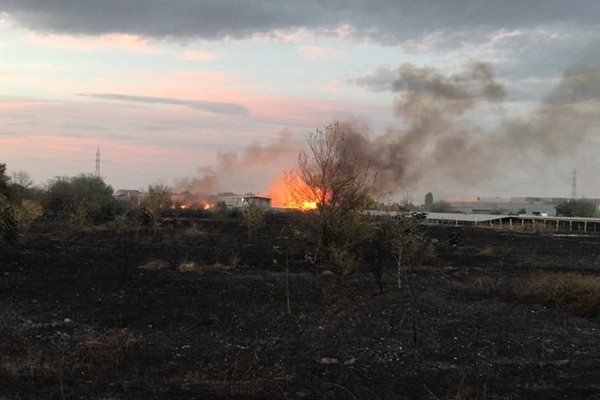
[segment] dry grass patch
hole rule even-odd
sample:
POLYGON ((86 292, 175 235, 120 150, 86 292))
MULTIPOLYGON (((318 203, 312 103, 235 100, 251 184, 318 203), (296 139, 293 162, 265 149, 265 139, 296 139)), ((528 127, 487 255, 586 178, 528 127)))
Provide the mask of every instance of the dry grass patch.
POLYGON ((192 272, 201 274, 220 273, 228 273, 234 269, 233 266, 216 263, 212 265, 204 265, 194 262, 187 262, 180 264, 176 269, 181 272, 192 272))
POLYGON ((147 263, 143 265, 138 267, 138 268, 146 270, 150 270, 154 271, 167 269, 170 267, 169 263, 163 260, 152 260, 147 262, 147 263))
POLYGON ((513 287, 513 294, 518 297, 539 303, 551 306, 556 306, 568 309, 574 312, 578 315, 588 317, 594 317, 600 314, 600 277, 575 273, 546 273, 530 277, 523 280, 519 280, 513 287))

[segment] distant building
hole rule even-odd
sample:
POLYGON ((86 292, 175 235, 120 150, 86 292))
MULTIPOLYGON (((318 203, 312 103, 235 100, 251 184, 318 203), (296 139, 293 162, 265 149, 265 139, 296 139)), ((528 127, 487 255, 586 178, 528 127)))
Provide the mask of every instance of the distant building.
POLYGON ((429 192, 425 195, 424 204, 424 210, 427 211, 431 211, 434 201, 433 193, 429 192))
POLYGON ((565 199, 548 198, 526 197, 500 198, 501 197, 465 197, 461 198, 449 198, 446 200, 451 206, 455 210, 462 213, 475 214, 518 214, 535 215, 556 216, 556 205, 565 199))
POLYGON ((238 208, 242 207, 242 202, 243 196, 241 195, 230 192, 222 192, 224 193, 219 193, 209 196, 210 202, 215 205, 223 204, 227 207, 232 208, 238 208))
POLYGON ((148 194, 139 190, 120 189, 115 192, 114 197, 118 200, 128 204, 132 207, 136 207, 140 205, 141 202, 148 194))
POLYGON ((247 193, 243 195, 237 194, 230 192, 224 192, 213 195, 209 198, 211 203, 216 205, 223 204, 227 207, 232 208, 242 208, 247 206, 251 204, 255 204, 264 209, 268 209, 271 208, 271 199, 267 197, 257 196, 253 193, 247 193))
POLYGON ((271 208, 271 198, 258 196, 245 196, 242 198, 242 202, 243 206, 247 206, 248 205, 253 204, 261 208, 266 210, 271 208))

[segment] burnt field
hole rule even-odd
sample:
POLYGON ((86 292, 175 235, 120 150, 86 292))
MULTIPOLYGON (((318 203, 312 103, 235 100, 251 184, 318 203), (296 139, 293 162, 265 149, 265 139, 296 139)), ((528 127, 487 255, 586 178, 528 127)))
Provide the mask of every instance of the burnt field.
POLYGON ((437 240, 435 258, 409 272, 410 290, 396 288, 394 269, 385 274, 385 290, 382 295, 373 276, 366 269, 345 275, 309 263, 302 255, 282 256, 280 238, 286 216, 270 216, 266 228, 252 241, 245 241, 245 232, 234 219, 218 225, 208 219, 172 220, 155 231, 115 225, 71 231, 55 223, 38 223, 15 248, 0 244, 0 399, 78 398, 91 399, 206 399, 278 398, 317 399, 507 399, 600 398, 600 283, 600 239, 594 236, 562 236, 455 227, 427 227, 426 232, 437 240))

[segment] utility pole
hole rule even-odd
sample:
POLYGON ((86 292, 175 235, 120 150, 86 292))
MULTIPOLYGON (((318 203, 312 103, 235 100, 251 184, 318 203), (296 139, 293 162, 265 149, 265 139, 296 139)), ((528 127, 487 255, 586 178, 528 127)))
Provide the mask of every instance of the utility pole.
POLYGON ((96 177, 100 177, 100 151, 99 147, 97 147, 95 165, 95 175, 96 177))

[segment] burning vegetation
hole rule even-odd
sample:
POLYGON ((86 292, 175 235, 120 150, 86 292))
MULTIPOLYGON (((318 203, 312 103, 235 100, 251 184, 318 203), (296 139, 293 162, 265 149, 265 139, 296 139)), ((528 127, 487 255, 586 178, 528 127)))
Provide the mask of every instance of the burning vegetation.
POLYGON ((279 178, 271 185, 269 192, 273 202, 273 206, 276 207, 300 210, 306 211, 309 210, 313 210, 317 208, 318 198, 314 196, 313 192, 308 185, 301 180, 296 174, 290 174, 279 178))

